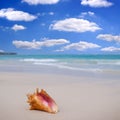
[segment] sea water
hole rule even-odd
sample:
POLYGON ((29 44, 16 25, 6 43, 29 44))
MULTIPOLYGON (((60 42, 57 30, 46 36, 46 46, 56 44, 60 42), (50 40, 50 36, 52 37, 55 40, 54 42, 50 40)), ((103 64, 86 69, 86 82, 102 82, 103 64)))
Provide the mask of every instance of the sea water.
POLYGON ((16 67, 16 69, 22 69, 23 66, 24 68, 24 69, 31 66, 34 67, 34 70, 38 71, 41 67, 43 68, 48 66, 50 68, 54 68, 75 71, 91 71, 95 72, 106 71, 113 70, 120 71, 120 55, 1 55, 0 58, 0 69, 1 71, 5 69, 5 68, 9 70, 16 67))

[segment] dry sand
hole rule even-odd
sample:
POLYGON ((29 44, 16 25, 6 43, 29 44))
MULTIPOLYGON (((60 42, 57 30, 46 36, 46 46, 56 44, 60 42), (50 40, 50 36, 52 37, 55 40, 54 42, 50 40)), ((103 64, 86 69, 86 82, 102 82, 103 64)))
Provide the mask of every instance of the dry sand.
POLYGON ((112 80, 108 81, 100 80, 100 78, 97 79, 95 78, 84 77, 64 75, 45 74, 31 73, 4 72, 0 72, 0 120, 120 120, 120 82, 112 80), (44 112, 32 110, 33 111, 29 110, 29 106, 26 101, 27 101, 26 93, 33 93, 34 91, 37 87, 45 89, 55 100, 59 107, 59 112, 56 114, 51 114, 44 112))

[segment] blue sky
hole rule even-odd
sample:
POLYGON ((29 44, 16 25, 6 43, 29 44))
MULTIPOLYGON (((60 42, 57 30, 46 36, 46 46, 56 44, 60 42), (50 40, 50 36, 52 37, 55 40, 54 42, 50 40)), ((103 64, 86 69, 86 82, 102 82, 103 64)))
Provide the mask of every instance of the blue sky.
POLYGON ((120 53, 120 13, 119 15, 120 1, 118 0, 10 0, 0 0, 0 52, 16 52, 19 54, 80 54, 111 53, 120 53))

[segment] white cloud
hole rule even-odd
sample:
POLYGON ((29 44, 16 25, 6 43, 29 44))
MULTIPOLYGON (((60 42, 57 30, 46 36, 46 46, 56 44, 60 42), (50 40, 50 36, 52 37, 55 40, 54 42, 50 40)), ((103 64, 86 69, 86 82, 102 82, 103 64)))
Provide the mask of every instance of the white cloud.
POLYGON ((15 24, 11 29, 15 31, 23 30, 27 28, 21 25, 15 24))
POLYGON ((105 40, 111 42, 111 41, 120 42, 120 35, 116 35, 106 34, 99 34, 97 37, 97 39, 100 39, 105 40))
POLYGON ((1 18, 5 18, 11 21, 32 21, 37 18, 37 17, 26 12, 14 10, 13 8, 8 8, 6 9, 1 9, 0 12, 0 16, 1 18))
POLYGON ((42 12, 44 13, 39 13, 38 17, 39 16, 52 15, 50 16, 54 15, 54 12, 47 12, 49 13, 42 12))
POLYGON ((39 24, 42 26, 43 26, 47 25, 44 23, 39 24))
POLYGON ((70 42, 69 41, 65 39, 44 39, 41 41, 37 41, 33 40, 32 42, 27 41, 15 40, 13 42, 13 46, 14 44, 17 48, 32 49, 40 49, 42 47, 49 47, 59 45, 65 44, 70 42))
POLYGON ((83 41, 81 41, 77 43, 72 43, 68 45, 65 46, 59 50, 56 51, 59 51, 72 50, 85 51, 83 50, 97 48, 102 47, 96 44, 83 41))
POLYGON ((101 51, 110 52, 119 52, 120 50, 120 48, 115 47, 111 46, 112 47, 106 47, 101 49, 101 51))
POLYGON ((22 0, 22 2, 25 2, 29 4, 29 5, 33 5, 44 4, 42 5, 47 4, 55 4, 59 2, 61 0, 22 0))
POLYGON ((4 50, 0 50, 0 53, 6 52, 4 50))
POLYGON ((93 12, 89 11, 87 12, 82 12, 80 16, 80 17, 84 18, 86 16, 94 16, 96 14, 93 12))
POLYGON ((40 44, 35 41, 30 42, 28 41, 14 40, 13 42, 13 46, 14 45, 18 48, 31 49, 38 49, 40 45, 38 45, 40 44))
POLYGON ((51 24, 49 28, 53 30, 65 31, 72 32, 88 32, 86 31, 95 32, 96 30, 100 30, 101 29, 96 23, 88 21, 88 20, 73 18, 69 18, 67 19, 58 21, 53 24, 51 24))
POLYGON ((81 4, 84 5, 89 5, 91 7, 108 7, 113 5, 113 3, 111 2, 106 1, 108 0, 81 0, 81 4))
POLYGON ((43 46, 50 47, 51 46, 64 44, 69 43, 69 41, 65 39, 44 39, 43 44, 43 46))
POLYGON ((49 12, 49 15, 54 15, 54 12, 49 12))

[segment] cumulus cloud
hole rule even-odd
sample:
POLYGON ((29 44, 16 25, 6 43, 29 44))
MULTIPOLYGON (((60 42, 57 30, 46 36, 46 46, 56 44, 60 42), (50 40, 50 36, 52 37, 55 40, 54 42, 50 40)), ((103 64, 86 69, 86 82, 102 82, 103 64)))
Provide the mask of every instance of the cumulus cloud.
POLYGON ((119 52, 120 50, 120 48, 115 47, 111 46, 112 47, 106 47, 101 49, 101 51, 110 52, 119 52))
POLYGON ((15 24, 11 29, 15 31, 23 30, 27 28, 21 25, 15 24))
POLYGON ((6 9, 1 9, 0 12, 0 16, 1 18, 5 18, 11 21, 32 21, 37 18, 37 17, 26 12, 14 10, 13 8, 8 8, 6 9))
POLYGON ((99 34, 97 37, 97 39, 100 39, 105 40, 111 42, 111 41, 120 42, 120 35, 116 35, 106 34, 99 34))
POLYGON ((101 29, 96 23, 88 21, 88 20, 73 18, 69 18, 67 19, 58 21, 53 24, 51 24, 49 28, 53 30, 63 31, 72 32, 88 32, 86 31, 95 32, 96 30, 100 30, 101 29))
POLYGON ((72 43, 68 45, 65 46, 59 50, 56 51, 59 51, 72 50, 85 51, 83 50, 97 48, 102 47, 96 44, 83 41, 81 41, 77 43, 72 43))
POLYGON ((32 49, 40 49, 42 47, 49 47, 59 45, 65 44, 70 42, 69 41, 65 39, 43 39, 42 41, 38 41, 34 40, 32 42, 28 41, 14 40, 13 42, 13 46, 14 44, 17 48, 32 49))
POLYGON ((29 5, 33 5, 44 4, 42 5, 47 4, 55 4, 59 2, 61 0, 22 0, 22 2, 25 2, 29 4, 29 5))
POLYGON ((87 5, 91 7, 108 7, 113 5, 113 3, 111 2, 106 1, 108 0, 81 0, 81 4, 83 5, 87 5))

